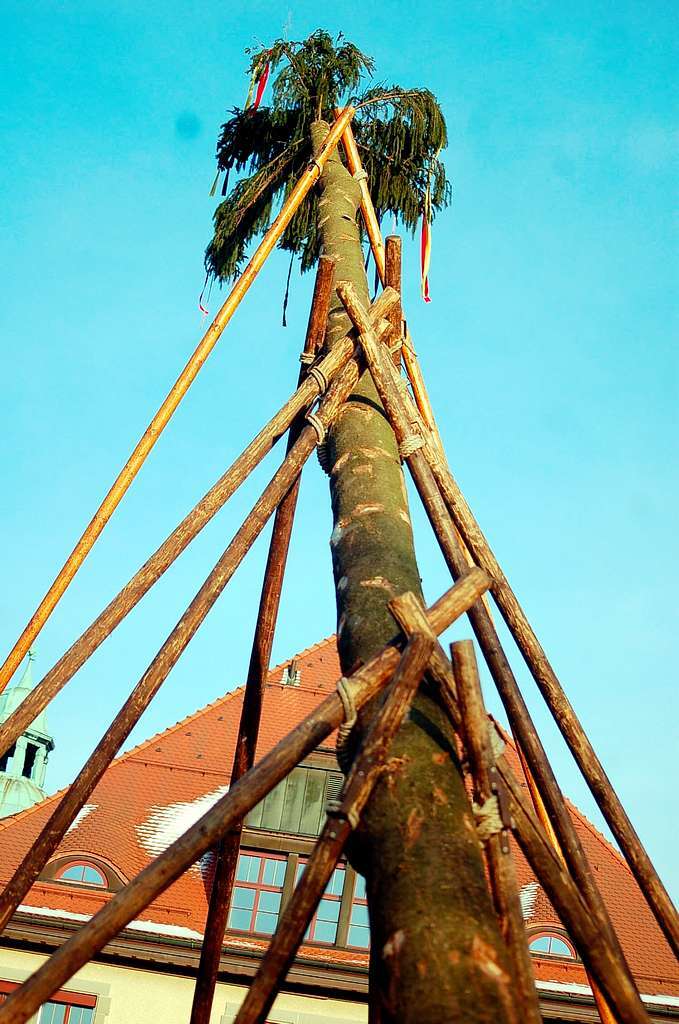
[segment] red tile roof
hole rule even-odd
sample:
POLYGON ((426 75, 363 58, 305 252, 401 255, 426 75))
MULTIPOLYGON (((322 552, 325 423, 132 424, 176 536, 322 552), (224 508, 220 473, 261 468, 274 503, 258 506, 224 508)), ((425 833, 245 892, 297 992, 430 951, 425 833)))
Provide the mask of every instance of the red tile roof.
MULTIPOLYGON (((119 757, 108 770, 54 856, 89 854, 110 863, 124 879, 130 879, 195 820, 227 788, 243 696, 242 686, 119 757)), ((626 864, 615 849, 572 804, 569 810, 642 993, 679 996, 679 969, 626 864)), ((300 686, 281 685, 287 662, 271 670, 265 690, 258 756, 265 754, 336 685, 340 672, 334 636, 308 647, 295 658, 301 675, 300 686)), ((202 934, 210 881, 209 866, 196 864, 141 915, 147 928, 194 936, 202 934)), ((0 880, 5 883, 47 819, 60 795, 56 794, 36 806, 0 822, 0 880)), ((91 916, 109 898, 108 894, 39 880, 26 898, 26 908, 41 908, 43 913, 91 916)), ((519 851, 515 852, 528 928, 558 926, 559 920, 519 851)), ((577 963, 545 957, 535 957, 536 977, 542 981, 587 984, 583 968, 577 963)), ((305 958, 366 967, 366 954, 308 944, 303 950, 305 958)), ((229 947, 260 950, 266 943, 256 938, 227 937, 229 947)), ((516 753, 508 738, 508 756, 519 778, 523 778, 516 753)))

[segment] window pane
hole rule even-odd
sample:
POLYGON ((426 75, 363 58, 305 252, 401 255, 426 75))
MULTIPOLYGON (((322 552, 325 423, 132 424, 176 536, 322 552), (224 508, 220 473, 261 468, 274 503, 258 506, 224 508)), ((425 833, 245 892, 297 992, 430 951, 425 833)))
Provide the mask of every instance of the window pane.
POLYGON ((352 905, 351 917, 350 919, 352 924, 367 926, 369 922, 367 905, 352 905))
POLYGON ((241 855, 239 858, 236 877, 240 881, 257 881, 261 862, 260 858, 246 855, 241 855))
POLYGON ((64 1024, 67 1007, 63 1004, 47 1002, 43 1007, 39 1019, 40 1024, 64 1024))
POLYGON ((232 908, 230 912, 228 924, 229 928, 245 931, 249 931, 251 927, 252 915, 251 910, 244 910, 232 908))
POLYGON ((370 944, 370 937, 369 928, 352 924, 349 928, 348 937, 348 944, 355 947, 367 949, 370 944))
POLYGON ((571 951, 567 944, 561 939, 555 936, 551 937, 551 946, 549 951, 554 955, 566 957, 572 957, 571 951))
POLYGON ((360 875, 356 875, 354 898, 362 899, 366 899, 366 886, 364 877, 360 875))
POLYGON ((245 824, 250 827, 257 828, 261 827, 261 822, 263 810, 263 801, 256 805, 253 809, 245 818, 245 824))
POLYGON ((301 834, 315 835, 319 834, 325 815, 325 793, 327 772, 320 770, 311 770, 307 770, 306 787, 304 799, 304 807, 301 817, 299 829, 301 834))
POLYGON ((85 866, 83 869, 83 880, 91 884, 100 885, 106 885, 106 881, 101 872, 92 866, 85 866))
POLYGON ((280 908, 281 898, 281 893, 263 890, 260 893, 258 909, 263 911, 277 914, 280 908))
POLYGON ((255 927, 255 931, 264 934, 273 934, 276 928, 278 916, 277 914, 258 912, 256 916, 255 927))
POLYGON ((93 1018, 93 1009, 84 1007, 71 1007, 67 1024, 92 1024, 93 1018))
POLYGON ((334 870, 329 883, 326 889, 326 893, 338 896, 338 897, 342 895, 345 873, 343 868, 338 868, 334 870))
POLYGON ((68 867, 59 874, 59 877, 66 880, 82 881, 86 869, 84 865, 75 865, 68 867))
POLYGON ((238 909, 252 910, 254 906, 255 896, 256 889, 235 886, 233 894, 232 905, 238 909))
POLYGON ((318 920, 316 923, 314 934, 314 941, 323 942, 331 944, 335 942, 337 930, 337 925, 332 923, 318 920))
POLYGON ((296 833, 300 832, 300 821, 304 805, 304 798, 307 770, 302 768, 297 768, 288 776, 281 821, 281 830, 296 833))
POLYGON ((295 885, 298 883, 303 873, 306 866, 306 862, 298 862, 295 875, 295 885))
POLYGON ((338 921, 340 906, 340 900, 334 900, 322 899, 319 904, 318 912, 318 917, 319 921, 334 922, 338 921))
POLYGON ((550 941, 548 936, 540 936, 530 942, 530 950, 537 952, 549 952, 550 941))
POLYGON ((277 831, 281 829, 281 822, 286 788, 288 780, 286 779, 275 787, 266 797, 263 806, 261 823, 261 827, 277 831))
POLYGON ((264 884, 275 886, 282 886, 284 880, 286 864, 285 860, 275 859, 266 859, 264 864, 263 879, 264 884))

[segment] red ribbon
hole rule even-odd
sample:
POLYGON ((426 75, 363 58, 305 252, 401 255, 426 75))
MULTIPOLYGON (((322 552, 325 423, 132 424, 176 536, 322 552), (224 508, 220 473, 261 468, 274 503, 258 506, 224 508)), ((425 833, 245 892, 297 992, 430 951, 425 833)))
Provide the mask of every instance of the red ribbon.
POLYGON ((425 302, 429 303, 431 300, 429 292, 429 282, 428 278, 431 250, 431 240, 430 227, 426 211, 422 215, 421 242, 420 250, 421 262, 421 284, 422 296, 425 302))
POLYGON ((257 89, 255 98, 251 109, 256 112, 262 99, 269 75, 270 66, 269 62, 267 62, 261 75, 257 81, 257 89))
MULTIPOLYGON (((208 284, 209 277, 209 273, 206 273, 204 284, 199 297, 198 305, 199 309, 203 315, 205 317, 209 315, 209 311, 203 304, 203 300, 204 294, 208 284)), ((207 300, 205 301, 209 301, 209 294, 207 300)))

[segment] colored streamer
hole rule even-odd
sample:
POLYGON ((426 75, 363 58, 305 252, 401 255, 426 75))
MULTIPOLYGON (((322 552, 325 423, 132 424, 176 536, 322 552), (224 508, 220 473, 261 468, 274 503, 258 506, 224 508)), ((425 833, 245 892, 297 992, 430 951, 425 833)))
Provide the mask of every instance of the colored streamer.
POLYGON ((251 110, 256 111, 260 105, 269 76, 270 66, 268 60, 263 71, 257 82, 257 88, 255 98, 251 110))
POLYGON ((422 216, 421 241, 421 290, 423 300, 428 304, 431 300, 429 290, 429 273, 431 254, 430 202, 426 201, 422 216))
MULTIPOLYGON (((206 288, 208 284, 209 276, 209 271, 206 275, 203 287, 200 294, 198 303, 198 307, 200 311, 203 315, 205 317, 209 315, 209 310, 203 304, 203 299, 206 288)), ((209 302, 209 293, 206 301, 209 302)))

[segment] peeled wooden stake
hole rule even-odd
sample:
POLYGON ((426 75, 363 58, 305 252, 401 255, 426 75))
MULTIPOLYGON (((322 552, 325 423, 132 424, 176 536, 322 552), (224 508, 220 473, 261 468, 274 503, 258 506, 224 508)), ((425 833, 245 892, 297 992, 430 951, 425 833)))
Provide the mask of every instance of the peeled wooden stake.
MULTIPOLYGON (((268 674, 273 640, 294 516, 301 480, 299 475, 276 509, 265 572, 243 701, 230 780, 230 787, 253 766, 258 736, 264 687, 268 674)), ((209 1024, 241 839, 243 823, 239 823, 221 842, 214 852, 215 869, 192 1007, 190 1024, 209 1024)), ((309 363, 321 348, 325 332, 336 260, 321 255, 319 262, 312 304, 299 373, 298 388, 306 377, 309 363)), ((290 452, 305 426, 304 412, 300 412, 290 425, 286 453, 290 452)))
POLYGON ((386 693, 382 707, 372 722, 344 788, 338 808, 329 811, 326 823, 291 899, 284 911, 255 978, 236 1017, 235 1024, 258 1024, 264 1022, 297 951, 344 847, 361 814, 384 767, 389 746, 407 711, 427 665, 433 646, 432 640, 416 633, 409 640, 386 693))
MULTIPOLYGON (((518 1000, 521 1005, 521 1020, 527 1024, 542 1024, 542 1020, 528 946, 513 858, 508 843, 504 847, 501 834, 489 835, 484 847, 494 903, 514 970, 518 1000)), ((466 750, 474 783, 474 798, 479 806, 498 797, 497 771, 489 735, 489 720, 485 711, 472 640, 453 643, 451 653, 466 750)))

